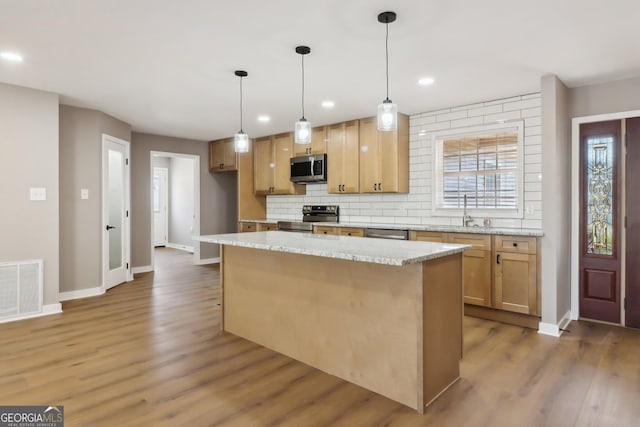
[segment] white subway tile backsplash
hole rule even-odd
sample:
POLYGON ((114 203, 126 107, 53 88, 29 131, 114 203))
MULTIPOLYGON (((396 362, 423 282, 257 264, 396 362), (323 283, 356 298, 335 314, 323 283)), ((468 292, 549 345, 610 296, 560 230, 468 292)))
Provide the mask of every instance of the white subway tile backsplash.
POLYGON ((460 217, 432 216, 433 168, 433 133, 443 130, 464 128, 504 120, 524 119, 524 165, 523 218, 492 218, 492 226, 499 227, 540 229, 542 213, 541 192, 541 121, 540 94, 536 93, 428 112, 410 117, 410 147, 409 194, 351 194, 345 195, 327 194, 327 184, 307 185, 307 194, 303 196, 267 196, 267 219, 301 220, 301 207, 306 204, 338 204, 341 210, 341 221, 356 222, 366 224, 400 224, 455 225, 460 224, 460 217))

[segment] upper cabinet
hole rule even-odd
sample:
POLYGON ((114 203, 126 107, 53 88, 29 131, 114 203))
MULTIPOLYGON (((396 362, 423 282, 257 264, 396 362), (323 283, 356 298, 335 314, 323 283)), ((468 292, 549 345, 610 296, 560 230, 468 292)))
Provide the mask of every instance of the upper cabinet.
POLYGON ((327 189, 328 193, 359 193, 359 163, 358 159, 359 143, 359 120, 354 120, 348 122, 332 125, 328 127, 327 134, 327 189))
POLYGON ((209 142, 209 170, 212 172, 223 172, 236 171, 238 162, 237 159, 237 154, 234 149, 234 144, 233 137, 221 140, 213 141, 209 142))
POLYGON ((257 138, 254 143, 254 190, 255 194, 263 195, 270 194, 305 194, 306 190, 303 185, 293 184, 290 180, 290 161, 293 151, 293 138, 291 133, 278 134, 280 135, 257 138))
POLYGON ((359 179, 360 193, 408 193, 409 186, 409 117, 403 114, 398 114, 398 129, 394 131, 378 131, 376 117, 361 119, 359 129, 359 179))
POLYGON ((294 144, 294 150, 296 156, 301 156, 309 154, 322 154, 326 153, 327 131, 327 126, 320 126, 312 129, 312 136, 310 144, 294 144))

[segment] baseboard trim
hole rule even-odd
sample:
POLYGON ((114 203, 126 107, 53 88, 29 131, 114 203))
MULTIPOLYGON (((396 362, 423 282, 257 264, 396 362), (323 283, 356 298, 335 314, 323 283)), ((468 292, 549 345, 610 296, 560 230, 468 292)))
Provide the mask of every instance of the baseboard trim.
POLYGON ((132 267, 131 272, 132 274, 136 274, 149 272, 153 271, 153 267, 150 265, 146 265, 148 266, 132 267))
POLYGON ((85 298, 90 297, 98 296, 103 294, 106 292, 102 286, 98 286, 98 287, 76 290, 64 292, 59 292, 59 301, 66 301, 85 298))
POLYGON ((0 324, 7 323, 29 319, 62 313, 62 304, 58 303, 48 304, 43 306, 41 312, 28 314, 22 316, 18 316, 0 320, 0 324))
POLYGON ((198 260, 195 264, 198 265, 219 264, 220 262, 220 257, 214 257, 216 258, 211 258, 198 260))
POLYGON ((167 248, 171 248, 188 252, 193 253, 194 251, 194 247, 192 246, 183 245, 171 243, 167 243, 166 246, 167 248))
POLYGON ((562 333, 566 328, 571 321, 571 312, 567 311, 560 320, 558 324, 554 324, 550 323, 540 322, 538 330, 538 333, 542 334, 557 337, 561 337, 562 333))

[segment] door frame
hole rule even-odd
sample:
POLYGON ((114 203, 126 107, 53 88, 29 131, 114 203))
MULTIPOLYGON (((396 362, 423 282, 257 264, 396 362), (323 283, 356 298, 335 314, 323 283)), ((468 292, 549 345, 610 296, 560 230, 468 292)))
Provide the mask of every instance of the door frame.
POLYGON ((102 278, 101 291, 107 291, 107 278, 109 267, 108 256, 109 250, 106 235, 103 231, 108 219, 105 209, 107 202, 108 191, 105 191, 108 184, 105 181, 105 172, 108 166, 108 158, 104 155, 107 142, 123 146, 125 152, 124 189, 124 203, 123 210, 125 211, 124 220, 124 236, 123 243, 124 261, 126 264, 126 281, 132 281, 133 277, 131 265, 131 217, 130 213, 131 201, 130 156, 130 142, 104 133, 102 134, 101 155, 101 203, 101 245, 102 255, 101 259, 102 267, 102 278))
MULTIPOLYGON (((152 179, 156 172, 157 171, 161 172, 164 176, 166 180, 164 188, 159 190, 163 193, 163 199, 165 203, 165 225, 164 229, 165 237, 165 247, 168 242, 168 183, 169 169, 165 167, 153 167, 152 175, 152 179)), ((152 235, 153 245, 155 248, 155 225, 154 223, 153 233, 152 235)), ((153 210, 153 192, 152 197, 151 204, 152 202, 153 221, 155 221, 155 213, 153 210)), ((153 180, 152 182, 152 190, 153 188, 153 180)))
MULTIPOLYGON (((580 124, 587 123, 625 119, 640 116, 640 109, 622 112, 602 114, 589 116, 577 117, 572 119, 571 173, 571 272, 570 280, 571 284, 571 320, 579 320, 579 279, 580 235, 579 220, 581 216, 580 199, 579 195, 580 187, 580 124)), ((621 325, 625 324, 624 300, 626 292, 626 280, 625 269, 622 267, 621 282, 621 325)), ((626 261, 626 232, 621 232, 620 245, 620 262, 623 267, 626 261)), ((625 160, 626 150, 621 153, 622 164, 621 169, 621 182, 624 184, 626 164, 625 160)), ((623 184, 620 196, 621 204, 620 209, 622 213, 626 212, 625 200, 626 196, 623 184)))
MULTIPOLYGON (((194 160, 194 214, 192 235, 200 235, 200 169, 200 155, 185 154, 181 153, 157 151, 150 151, 149 162, 149 195, 150 235, 149 243, 150 249, 151 272, 155 270, 154 243, 153 237, 155 226, 154 221, 152 197, 153 193, 153 169, 154 157, 172 157, 190 159, 194 160)), ((201 260, 200 255, 200 242, 194 242, 194 250, 193 254, 194 264, 200 264, 201 260)))

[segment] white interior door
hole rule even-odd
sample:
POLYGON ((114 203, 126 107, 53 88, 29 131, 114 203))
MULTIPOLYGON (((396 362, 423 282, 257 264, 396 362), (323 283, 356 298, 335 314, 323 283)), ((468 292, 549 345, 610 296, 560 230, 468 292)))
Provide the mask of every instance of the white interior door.
POLYGON ((154 167, 153 184, 153 200, 154 222, 154 247, 166 246, 168 241, 168 169, 164 168, 154 167))
POLYGON ((103 234, 103 287, 107 289, 127 281, 129 268, 129 159, 129 143, 103 134, 103 159, 102 176, 103 234))

